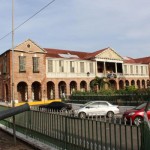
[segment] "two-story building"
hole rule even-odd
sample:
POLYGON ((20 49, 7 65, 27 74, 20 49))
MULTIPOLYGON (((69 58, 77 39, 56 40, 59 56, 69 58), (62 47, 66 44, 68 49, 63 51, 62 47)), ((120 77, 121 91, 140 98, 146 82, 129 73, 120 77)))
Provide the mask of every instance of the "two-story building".
POLYGON ((150 63, 144 63, 145 58, 140 62, 137 60, 129 58, 124 58, 117 53, 112 49, 108 47, 104 49, 93 52, 83 52, 67 50, 54 49, 46 48, 42 48, 36 44, 36 43, 29 39, 15 47, 12 52, 11 49, 1 54, 0 59, 0 99, 3 101, 11 101, 12 97, 12 85, 14 89, 14 98, 20 102, 23 101, 29 101, 40 100, 55 99, 59 98, 63 95, 70 95, 74 90, 83 91, 90 90, 91 87, 90 84, 96 76, 99 77, 106 77, 109 81, 112 87, 116 89, 122 89, 126 86, 134 85, 137 88, 147 88, 149 81, 149 77, 150 63), (14 64, 12 66, 12 59, 14 64), (12 54, 13 52, 13 60, 12 58, 12 54))

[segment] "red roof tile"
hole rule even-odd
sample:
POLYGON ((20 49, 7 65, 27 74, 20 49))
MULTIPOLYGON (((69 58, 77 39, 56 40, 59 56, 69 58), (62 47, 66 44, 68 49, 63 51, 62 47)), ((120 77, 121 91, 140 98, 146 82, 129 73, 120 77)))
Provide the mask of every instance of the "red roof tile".
POLYGON ((150 63, 150 57, 137 58, 135 59, 129 57, 125 57, 124 60, 125 63, 135 63, 148 64, 150 63))
POLYGON ((124 63, 136 63, 134 59, 130 57, 124 57, 123 56, 124 60, 123 59, 124 63))
POLYGON ((77 58, 77 57, 74 56, 78 56, 78 60, 79 59, 82 59, 89 53, 85 52, 80 52, 76 51, 66 50, 56 49, 44 48, 47 52, 46 56, 48 57, 61 58, 65 58, 61 56, 64 55, 68 55, 66 54, 70 55, 70 58, 77 58))
POLYGON ((90 53, 85 57, 83 58, 85 59, 89 59, 93 58, 100 53, 101 53, 107 49, 106 47, 105 49, 99 50, 95 52, 91 53, 90 53))
MULTIPOLYGON (((91 59, 93 58, 100 53, 101 53, 109 48, 105 48, 101 50, 97 50, 97 51, 91 53, 89 52, 85 52, 73 51, 69 50, 55 49, 49 48, 45 48, 43 49, 47 51, 46 56, 46 57, 61 58, 67 58, 82 59, 91 59)), ((146 64, 150 63, 150 57, 146 57, 140 58, 135 59, 130 57, 124 57, 124 63, 141 63, 146 64)))
POLYGON ((77 58, 77 57, 73 57, 74 54, 74 56, 78 56, 78 60, 79 59, 89 59, 93 58, 98 54, 102 52, 107 49, 107 48, 100 50, 97 51, 92 53, 86 52, 73 51, 69 50, 54 49, 49 48, 45 48, 43 49, 47 51, 46 57, 62 58, 65 58, 61 56, 63 55, 61 54, 67 54, 65 55, 70 54, 70 57, 72 54, 72 57, 69 58, 77 58))
POLYGON ((148 57, 138 58, 134 60, 138 63, 149 64, 150 62, 150 56, 148 57))

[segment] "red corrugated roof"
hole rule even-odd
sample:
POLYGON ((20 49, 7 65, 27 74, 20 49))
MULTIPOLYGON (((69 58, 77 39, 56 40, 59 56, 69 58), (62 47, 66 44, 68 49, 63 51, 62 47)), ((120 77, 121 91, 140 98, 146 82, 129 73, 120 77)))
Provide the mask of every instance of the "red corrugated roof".
POLYGON ((73 51, 69 50, 53 49, 49 48, 44 48, 47 52, 46 56, 49 57, 60 58, 64 58, 59 54, 67 54, 74 55, 78 56, 79 59, 83 59, 88 53, 84 52, 73 51))
MULTIPOLYGON (((65 55, 68 56, 66 55, 71 56, 67 58, 83 59, 91 59, 93 58, 100 53, 101 53, 109 48, 105 48, 101 50, 97 50, 97 51, 91 53, 87 52, 83 52, 68 50, 57 49, 49 48, 45 48, 43 49, 47 51, 46 56, 46 57, 61 58, 66 58, 62 56, 64 55, 65 57, 65 55), (78 57, 75 57, 76 56, 78 57)), ((124 63, 141 63, 146 64, 150 63, 150 57, 146 57, 140 58, 135 59, 130 57, 124 57, 124 63)))
POLYGON ((124 57, 123 56, 124 60, 123 59, 124 63, 136 63, 134 59, 130 57, 124 57))
POLYGON ((141 63, 146 64, 150 63, 150 56, 148 57, 138 58, 134 60, 138 63, 141 63))
POLYGON ((127 63, 135 63, 148 64, 150 63, 150 57, 137 58, 135 59, 129 57, 125 57, 127 58, 124 58, 124 62, 127 63))
POLYGON ((86 58, 85 56, 84 59, 89 59, 93 58, 100 53, 101 53, 107 49, 106 47, 105 49, 99 50, 95 52, 87 54, 86 58))
POLYGON ((98 50, 98 51, 92 53, 86 52, 73 51, 69 50, 54 49, 49 48, 45 48, 43 49, 47 51, 46 57, 63 58, 63 57, 60 56, 60 54, 69 54, 78 56, 79 59, 88 59, 93 58, 98 54, 105 50, 106 50, 106 48, 102 50, 98 50))

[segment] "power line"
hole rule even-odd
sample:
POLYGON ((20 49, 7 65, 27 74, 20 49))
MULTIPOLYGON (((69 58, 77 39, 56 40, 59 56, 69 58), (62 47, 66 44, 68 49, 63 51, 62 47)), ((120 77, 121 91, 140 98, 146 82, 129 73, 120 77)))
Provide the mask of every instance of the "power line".
MULTIPOLYGON (((20 24, 20 25, 15 28, 14 27, 14 31, 21 27, 23 25, 34 17, 42 11, 47 7, 52 4, 52 3, 56 1, 57 0, 52 0, 52 1, 48 3, 48 4, 43 7, 38 11, 26 20, 20 24)), ((6 34, 6 35, 1 38, 0 39, 1 40, 2 40, 12 33, 12 31, 10 31, 10 32, 6 34)))

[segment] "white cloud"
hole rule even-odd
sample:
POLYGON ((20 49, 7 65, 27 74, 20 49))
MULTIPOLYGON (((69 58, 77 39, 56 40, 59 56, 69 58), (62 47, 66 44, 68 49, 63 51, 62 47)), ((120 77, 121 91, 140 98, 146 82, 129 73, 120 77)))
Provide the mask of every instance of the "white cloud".
MULTIPOLYGON (((109 46, 115 49, 119 54, 123 55, 127 55, 132 57, 147 56, 149 55, 150 44, 148 40, 150 36, 150 29, 149 31, 150 23, 150 13, 149 9, 150 5, 150 1, 148 0, 143 1, 139 0, 128 0, 124 1, 116 0, 111 1, 101 0, 56 0, 53 4, 48 7, 43 11, 30 20, 15 32, 15 40, 16 44, 17 44, 28 38, 32 38, 31 39, 44 47, 48 47, 77 50, 88 51, 92 51, 105 48, 109 46)), ((15 26, 17 26, 33 15, 36 12, 49 2, 49 0, 40 0, 36 1, 30 0, 23 1, 15 0, 15 26)), ((2 36, 8 33, 11 29, 11 2, 6 1, 2 0, 2 5, 0 5, 0 18, 3 18, 3 21, 0 21, 0 32, 2 36)), ((6 46, 11 45, 7 43, 11 41, 11 36, 5 39, 0 41, 0 50, 2 51, 6 50, 6 46)))

